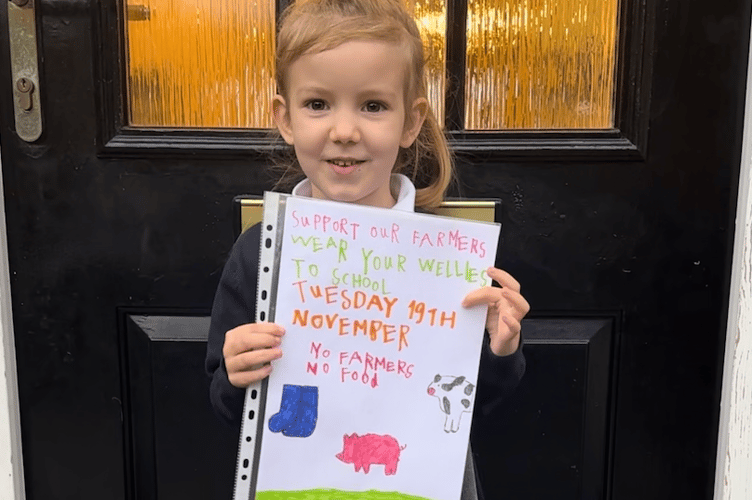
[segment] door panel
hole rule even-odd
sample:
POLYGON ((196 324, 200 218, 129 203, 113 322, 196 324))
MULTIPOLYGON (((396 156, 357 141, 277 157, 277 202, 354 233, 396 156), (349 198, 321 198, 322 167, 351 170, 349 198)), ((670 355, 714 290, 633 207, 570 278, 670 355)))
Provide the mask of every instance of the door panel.
POLYGON ((238 434, 219 422, 214 416, 208 398, 208 383, 203 370, 209 321, 209 316, 166 316, 153 309, 121 311, 122 350, 125 355, 122 377, 129 382, 124 395, 125 423, 129 446, 129 483, 136 498, 229 499, 232 495, 238 434))
MULTIPOLYGON (((486 498, 555 498, 560 500, 603 497, 609 438, 607 430, 616 317, 592 317, 588 318, 545 318, 524 320, 528 372, 514 397, 472 430, 473 449, 486 498)), ((209 316, 164 315, 165 311, 129 308, 121 312, 122 349, 124 353, 123 379, 129 381, 124 396, 125 425, 128 433, 130 471, 128 479, 136 498, 231 499, 239 430, 231 430, 214 417, 208 399, 208 384, 202 373, 209 316)))
MULTIPOLYGON (((613 334, 594 333, 585 343, 529 342, 529 374, 502 419, 526 439, 514 445, 503 425, 481 432, 487 445, 480 457, 487 489, 505 491, 529 469, 538 481, 527 486, 542 494, 549 485, 562 484, 568 498, 654 499, 675 498, 712 498, 722 345, 724 340, 734 210, 739 163, 751 0, 719 0, 711 3, 669 0, 647 4, 654 63, 647 98, 639 92, 641 81, 631 82, 641 105, 649 100, 649 126, 643 158, 609 162, 607 153, 591 160, 527 154, 519 161, 487 147, 464 146, 457 159, 462 197, 504 200, 502 263, 519 281, 537 319, 613 318, 613 334), (604 390, 588 385, 607 359, 614 376, 608 390, 603 444, 585 434, 594 430, 588 420, 604 390), (550 418, 531 419, 524 411, 548 404, 550 418), (560 419, 554 407, 563 402, 571 409, 560 419), (553 462, 538 462, 547 453, 553 462)), ((146 140, 122 138, 100 157, 103 138, 110 140, 122 94, 99 92, 112 77, 98 61, 119 67, 118 48, 99 42, 109 39, 114 2, 38 0, 44 134, 32 145, 14 133, 6 9, 0 9, 0 127, 27 499, 133 499, 141 477, 163 498, 186 493, 188 483, 178 481, 180 467, 159 455, 144 463, 138 438, 129 432, 152 411, 156 418, 150 446, 170 456, 187 444, 176 437, 208 415, 180 421, 186 411, 168 398, 201 404, 180 385, 173 395, 158 391, 151 407, 123 407, 123 401, 142 396, 149 386, 131 370, 144 369, 161 391, 170 367, 190 371, 200 357, 199 341, 155 341, 132 319, 129 331, 123 315, 206 316, 234 233, 233 196, 243 193, 259 194, 270 187, 261 147, 242 147, 244 137, 236 138, 229 154, 190 134, 162 149, 156 134, 146 140), (200 156, 190 152, 194 140, 202 147, 200 156), (128 154, 115 158, 110 153, 119 147, 128 154)), ((203 456, 203 446, 186 450, 184 458, 203 456)), ((184 379, 194 390, 199 379, 193 374, 184 379)))
POLYGON ((493 418, 479 420, 483 423, 473 429, 473 445, 478 461, 486 499, 512 498, 517 499, 580 499, 603 498, 606 486, 606 468, 610 436, 607 432, 612 380, 611 373, 617 318, 559 318, 528 319, 524 323, 527 370, 520 387, 493 418))

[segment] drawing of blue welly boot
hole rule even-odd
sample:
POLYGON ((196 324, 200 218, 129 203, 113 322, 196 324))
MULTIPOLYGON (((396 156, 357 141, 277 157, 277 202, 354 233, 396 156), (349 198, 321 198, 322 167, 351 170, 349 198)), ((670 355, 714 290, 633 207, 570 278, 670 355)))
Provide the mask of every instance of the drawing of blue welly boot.
POLYGON ((269 421, 269 429, 273 432, 279 432, 288 437, 309 437, 315 428, 317 418, 318 392, 318 387, 285 384, 283 387, 280 411, 271 417, 269 421))
POLYGON ((318 415, 318 387, 314 386, 300 386, 300 392, 299 403, 297 409, 297 414, 290 424, 286 428, 282 430, 282 434, 289 437, 307 437, 311 435, 315 429, 318 415))
POLYGON ((280 411, 271 417, 269 421, 269 429, 273 432, 279 432, 288 427, 297 414, 297 407, 299 402, 301 386, 284 384, 283 389, 280 411))

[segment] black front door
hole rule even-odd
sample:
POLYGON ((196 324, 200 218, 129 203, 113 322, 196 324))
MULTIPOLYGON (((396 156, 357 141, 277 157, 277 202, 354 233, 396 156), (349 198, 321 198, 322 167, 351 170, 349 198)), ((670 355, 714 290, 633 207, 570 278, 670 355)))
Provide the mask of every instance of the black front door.
MULTIPOLYGON (((503 199, 503 266, 519 280, 533 309, 526 330, 528 374, 511 402, 491 421, 473 431, 487 498, 711 499, 736 187, 739 167, 749 27, 749 0, 630 2, 623 14, 640 18, 639 58, 622 50, 620 63, 641 67, 638 79, 621 78, 620 119, 635 147, 620 147, 620 135, 582 151, 574 139, 534 133, 484 140, 455 139, 463 196, 503 199)), ((206 319, 225 258, 236 230, 232 197, 268 189, 264 140, 252 135, 133 131, 121 134, 123 92, 116 2, 40 0, 36 3, 43 134, 31 143, 16 134, 7 9, 0 7, 0 127, 26 487, 28 499, 225 498, 233 488, 235 435, 212 420, 201 370, 206 319)))

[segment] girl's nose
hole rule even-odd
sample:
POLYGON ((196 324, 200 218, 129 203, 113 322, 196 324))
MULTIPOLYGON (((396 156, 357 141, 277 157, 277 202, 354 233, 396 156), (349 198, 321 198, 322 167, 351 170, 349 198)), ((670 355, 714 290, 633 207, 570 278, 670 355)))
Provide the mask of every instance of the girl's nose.
POLYGON ((330 132, 330 138, 333 142, 342 143, 355 143, 360 141, 361 137, 357 124, 356 119, 351 113, 346 112, 336 113, 330 132))

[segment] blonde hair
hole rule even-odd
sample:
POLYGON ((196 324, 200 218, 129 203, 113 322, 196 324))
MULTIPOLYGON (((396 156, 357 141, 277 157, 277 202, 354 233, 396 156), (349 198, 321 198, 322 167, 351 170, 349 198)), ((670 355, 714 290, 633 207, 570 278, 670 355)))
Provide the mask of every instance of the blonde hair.
MULTIPOLYGON (((426 97, 424 70, 425 63, 422 43, 416 23, 399 0, 299 0, 290 5, 283 13, 277 38, 276 61, 276 80, 278 92, 287 99, 286 76, 291 65, 301 56, 333 49, 346 42, 356 40, 373 40, 394 43, 405 47, 408 57, 408 67, 405 93, 406 105, 417 98, 426 97)), ((417 138, 411 147, 401 149, 393 172, 406 174, 416 186, 416 206, 429 211, 440 204, 454 176, 454 169, 446 138, 441 127, 429 106, 426 117, 417 138)), ((302 177, 302 172, 292 152, 292 148, 287 148, 287 155, 277 185, 288 184, 302 177)))

